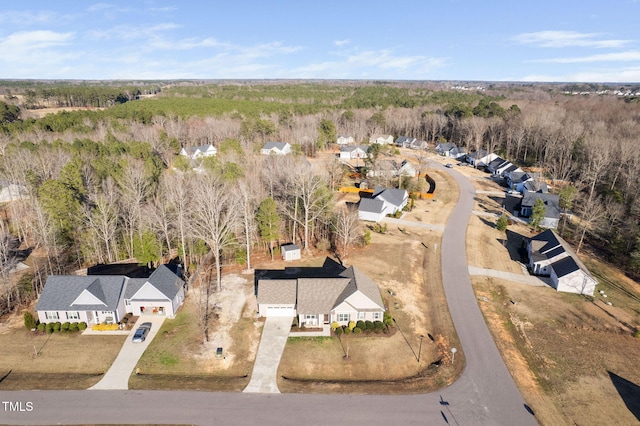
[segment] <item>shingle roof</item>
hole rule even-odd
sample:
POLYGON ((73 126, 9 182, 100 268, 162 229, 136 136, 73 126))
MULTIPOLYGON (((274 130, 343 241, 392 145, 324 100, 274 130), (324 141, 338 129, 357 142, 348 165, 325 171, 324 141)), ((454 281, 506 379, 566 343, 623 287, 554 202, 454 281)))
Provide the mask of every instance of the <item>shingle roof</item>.
POLYGON ((552 267, 558 278, 565 276, 571 273, 581 269, 572 256, 567 256, 551 264, 552 267))
POLYGON ((257 299, 259 304, 296 304, 297 283, 297 279, 264 279, 259 281, 257 299))
POLYGON ((266 149, 270 150, 275 148, 276 149, 280 151, 284 149, 287 144, 286 142, 266 142, 262 149, 266 149))
POLYGON ((356 289, 363 293, 365 296, 384 309, 384 304, 381 297, 379 288, 377 284, 362 272, 353 266, 351 266, 344 271, 341 276, 349 277, 353 279, 356 289))
POLYGON ((338 304, 355 291, 355 285, 350 278, 298 278, 298 296, 297 309, 298 313, 328 313, 338 304))
POLYGON ((376 199, 362 198, 360 201, 358 209, 359 211, 373 213, 382 213, 384 206, 384 201, 376 199))
POLYGON ((36 306, 36 311, 55 310, 63 311, 68 310, 97 310, 112 311, 116 310, 119 299, 124 283, 127 278, 123 276, 49 276, 36 306), (103 303, 98 304, 72 304, 85 290, 103 303))
POLYGON ((382 188, 380 187, 375 189, 373 194, 373 198, 385 201, 397 207, 401 206, 407 193, 405 189, 387 188, 382 188))
POLYGON ((161 265, 150 276, 147 281, 171 300, 173 300, 176 295, 183 286, 185 282, 165 265, 161 265))
POLYGON ((559 196, 555 194, 542 193, 532 192, 525 192, 522 201, 522 207, 533 207, 537 199, 541 199, 544 203, 545 207, 545 212, 544 217, 549 218, 554 218, 556 219, 560 217, 559 196))
POLYGON ((285 244, 287 245, 282 245, 280 248, 282 252, 291 252, 296 250, 300 250, 300 249, 299 245, 295 244, 285 244))

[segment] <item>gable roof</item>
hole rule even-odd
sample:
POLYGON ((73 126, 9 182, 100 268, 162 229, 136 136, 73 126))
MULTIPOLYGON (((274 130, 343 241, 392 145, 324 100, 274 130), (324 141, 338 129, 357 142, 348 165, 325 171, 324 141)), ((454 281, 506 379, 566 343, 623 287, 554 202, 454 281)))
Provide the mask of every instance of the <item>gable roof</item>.
MULTIPOLYGON (((552 267, 557 277, 560 278, 581 269, 573 257, 567 256, 551 264, 551 268, 552 267)), ((590 274, 584 272, 588 275, 590 274)))
POLYGON ((356 290, 355 285, 351 279, 342 277, 334 278, 298 278, 298 292, 297 311, 300 313, 329 313, 336 306, 340 303, 356 290))
POLYGON ((287 145, 289 145, 288 143, 284 142, 266 142, 264 146, 261 148, 264 150, 270 150, 275 149, 279 151, 280 151, 284 150, 287 145))
POLYGON ((184 285, 184 281, 166 265, 161 265, 150 276, 147 281, 171 300, 172 300, 184 285))
POLYGON ((117 307, 124 284, 128 277, 122 276, 49 276, 36 306, 36 311, 65 311, 72 310, 83 311, 94 310, 115 311, 117 307))
POLYGON ((369 146, 367 145, 344 145, 340 147, 340 151, 343 152, 349 152, 349 153, 354 151, 357 149, 359 149, 365 152, 365 153, 369 151, 369 146))
POLYGON ((361 198, 359 205, 358 210, 363 212, 378 213, 382 213, 384 209, 384 201, 378 199, 366 198, 361 198))
POLYGON ((368 298, 379 306, 384 310, 384 304, 381 297, 379 288, 377 284, 353 265, 344 271, 341 276, 349 277, 353 279, 356 289, 363 293, 368 298))
POLYGON ((257 299, 259 304, 295 304, 297 297, 297 279, 265 279, 260 281, 258 289, 257 299))
POLYGON ((541 199, 545 206, 545 212, 544 217, 549 218, 559 218, 561 211, 559 205, 559 196, 555 194, 542 193, 534 192, 525 192, 521 203, 522 207, 533 207, 537 199, 541 199))
POLYGON ((586 275, 591 276, 588 270, 568 243, 563 239, 552 229, 548 229, 535 236, 530 239, 532 251, 532 257, 536 260, 551 259, 565 253, 568 255, 551 264, 558 277, 562 276, 574 271, 576 267, 583 270, 586 275), (558 263, 567 258, 573 259, 573 264, 569 262, 558 263), (559 268, 557 271, 556 266, 559 268))
POLYGON ((548 187, 546 183, 546 182, 535 179, 530 179, 532 180, 525 181, 523 186, 525 190, 526 191, 533 192, 548 193, 548 187))
POLYGON ((385 201, 397 207, 402 205, 406 196, 408 195, 406 190, 402 189, 377 187, 379 188, 375 188, 373 195, 373 198, 385 201))
POLYGON ((498 157, 491 161, 490 161, 487 167, 490 168, 494 169, 497 168, 505 162, 505 160, 500 157, 498 157))

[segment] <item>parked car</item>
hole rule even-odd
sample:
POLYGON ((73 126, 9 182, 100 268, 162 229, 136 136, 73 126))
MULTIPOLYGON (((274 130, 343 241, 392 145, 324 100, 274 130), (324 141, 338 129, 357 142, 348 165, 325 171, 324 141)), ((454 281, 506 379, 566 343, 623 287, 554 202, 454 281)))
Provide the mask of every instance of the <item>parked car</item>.
POLYGON ((444 165, 446 166, 445 167, 449 168, 453 168, 453 164, 449 163, 448 163, 444 165))
POLYGON ((146 322, 141 324, 135 332, 133 337, 132 340, 133 343, 140 343, 145 341, 146 337, 150 330, 152 326, 152 323, 148 322, 146 322))

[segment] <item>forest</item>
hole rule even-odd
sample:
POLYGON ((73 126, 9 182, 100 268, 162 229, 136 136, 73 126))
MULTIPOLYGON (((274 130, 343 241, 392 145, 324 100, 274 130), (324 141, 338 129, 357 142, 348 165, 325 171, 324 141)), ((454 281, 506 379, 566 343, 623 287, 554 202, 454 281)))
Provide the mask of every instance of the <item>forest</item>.
POLYGON ((211 264, 219 287, 221 266, 240 263, 250 270, 253 251, 275 255, 280 242, 298 242, 306 250, 335 250, 346 256, 350 246, 367 241, 354 211, 334 208, 334 193, 348 170, 335 159, 324 161, 320 167, 309 167, 308 160, 333 147, 338 134, 350 135, 363 144, 374 134, 404 135, 428 141, 430 152, 438 142, 453 142, 470 152, 484 148, 541 175, 560 196, 563 210, 579 220, 563 221, 559 230, 569 241, 582 241, 597 254, 637 278, 640 273, 640 177, 638 139, 640 132, 640 104, 634 96, 597 95, 593 86, 589 95, 567 95, 570 86, 496 83, 481 90, 457 90, 442 82, 190 81, 144 82, 0 82, 0 178, 3 187, 21 188, 3 207, 0 225, 0 315, 37 297, 48 274, 60 274, 98 263, 108 263, 129 258, 151 264, 170 257, 178 257, 191 273, 204 264, 211 264), (195 166, 179 154, 182 147, 213 144, 219 153, 195 166), (267 141, 290 142, 297 156, 260 156, 259 149, 267 141), (22 252, 34 253, 34 267, 15 284, 8 278, 22 252), (38 117, 32 113, 40 108, 79 107, 38 117))

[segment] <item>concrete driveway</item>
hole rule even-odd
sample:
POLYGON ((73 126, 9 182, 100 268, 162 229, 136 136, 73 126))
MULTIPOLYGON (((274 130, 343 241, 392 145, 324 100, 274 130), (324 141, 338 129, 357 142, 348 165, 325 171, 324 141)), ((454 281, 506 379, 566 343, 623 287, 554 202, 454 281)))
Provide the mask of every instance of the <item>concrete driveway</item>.
POLYGON ((280 393, 277 384, 277 371, 282 354, 288 338, 292 323, 293 317, 267 317, 263 330, 253 371, 249 383, 243 392, 252 393, 280 393))
POLYGON ((150 343, 155 337, 166 317, 164 316, 141 316, 137 321, 126 340, 121 350, 110 368, 100 381, 89 389, 96 390, 105 390, 110 389, 127 390, 129 378, 140 358, 150 343), (144 342, 140 343, 132 343, 132 337, 139 325, 144 322, 152 322, 152 327, 144 342))

